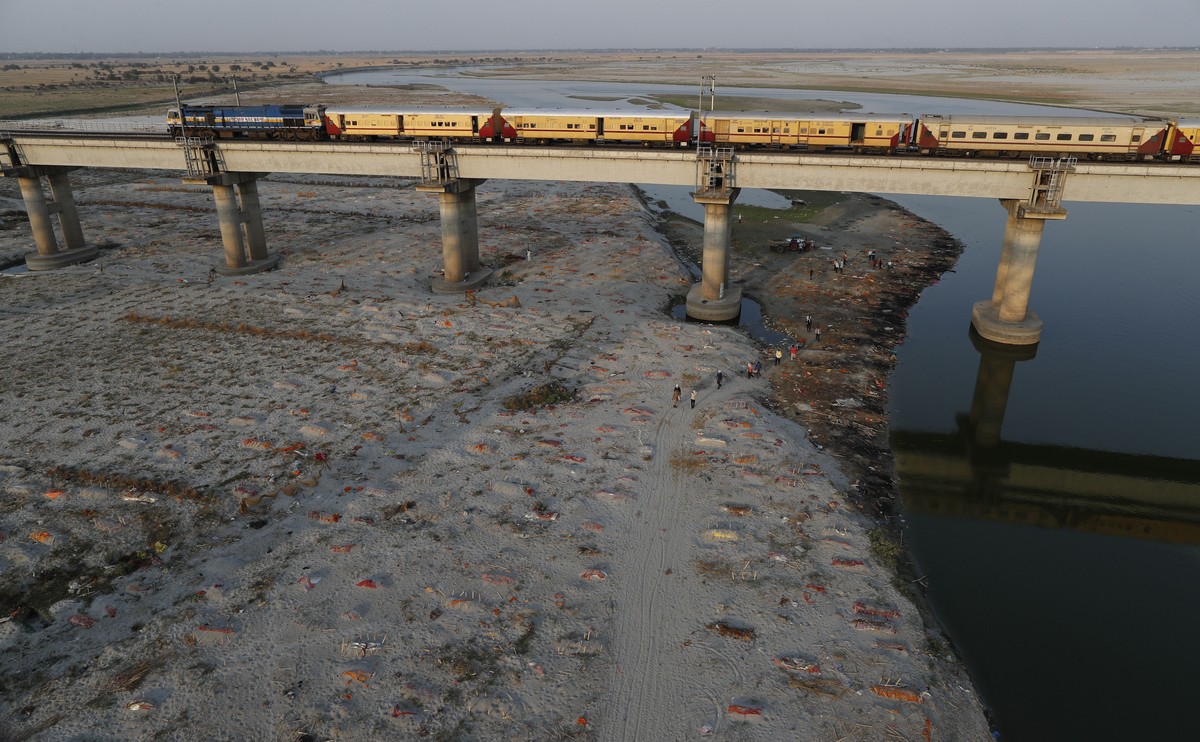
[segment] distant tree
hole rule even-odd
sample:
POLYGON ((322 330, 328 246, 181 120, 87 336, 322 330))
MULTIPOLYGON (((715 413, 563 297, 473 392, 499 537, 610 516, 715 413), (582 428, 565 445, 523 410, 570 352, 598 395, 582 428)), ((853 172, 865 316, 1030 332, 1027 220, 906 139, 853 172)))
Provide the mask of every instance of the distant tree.
POLYGON ((239 64, 231 64, 229 68, 231 72, 238 72, 242 70, 242 66, 239 64))
POLYGON ((219 72, 221 68, 220 67, 219 65, 212 65, 211 69, 213 73, 219 72))

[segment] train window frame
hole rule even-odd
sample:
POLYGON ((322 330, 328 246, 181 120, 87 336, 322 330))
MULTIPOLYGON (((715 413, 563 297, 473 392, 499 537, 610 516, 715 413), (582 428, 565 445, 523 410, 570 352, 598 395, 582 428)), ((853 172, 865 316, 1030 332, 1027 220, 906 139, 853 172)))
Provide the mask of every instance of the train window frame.
POLYGON ((1056 135, 1056 141, 1071 141, 1073 137, 1072 133, 1067 132, 1063 132, 1056 135))
POLYGON ((972 139, 987 139, 987 131, 972 131, 972 139))
POLYGON ((1133 143, 1137 143, 1141 141, 1141 135, 1139 134, 1135 134, 1131 136, 1131 142, 1133 143))
POLYGON ((954 131, 950 133, 952 139, 966 139, 966 131, 954 131))
POLYGON ((1102 142, 1116 142, 1116 134, 1102 134, 1100 140, 1102 142))
POLYGON ((825 135, 826 133, 826 129, 824 128, 819 128, 817 133, 819 134, 817 135, 825 135))
POLYGON ((1029 132, 1015 132, 1013 138, 1015 140, 1029 140, 1029 132))
POLYGON ((1008 139, 1008 132, 1002 132, 998 131, 993 133, 992 138, 996 140, 1004 140, 1008 139))
POLYGON ((1051 137, 1048 132, 1037 132, 1035 135, 1035 140, 1040 141, 1049 141, 1051 137))
POLYGON ((1094 134, 1088 133, 1083 133, 1078 136, 1078 141, 1085 141, 1089 142, 1094 141, 1095 137, 1094 134))

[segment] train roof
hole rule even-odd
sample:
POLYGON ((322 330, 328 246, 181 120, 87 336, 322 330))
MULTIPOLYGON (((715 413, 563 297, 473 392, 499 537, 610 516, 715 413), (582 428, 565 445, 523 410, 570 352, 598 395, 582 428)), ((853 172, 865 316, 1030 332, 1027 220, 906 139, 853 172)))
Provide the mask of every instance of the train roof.
POLYGON ((717 110, 704 113, 701 118, 740 119, 756 119, 855 122, 877 121, 898 122, 912 122, 917 116, 908 113, 840 112, 829 112, 817 111, 809 112, 787 111, 727 111, 717 110))
POLYGON ((437 114, 456 115, 492 115, 492 108, 482 107, 436 107, 414 106, 365 106, 342 105, 326 107, 326 115, 368 114, 373 115, 397 115, 418 114, 433 115, 437 114))
POLYGON ((543 108, 513 109, 503 108, 502 115, 508 116, 522 116, 545 115, 593 117, 619 116, 624 117, 636 117, 654 119, 672 119, 687 118, 695 114, 691 111, 684 110, 664 111, 649 111, 642 109, 605 109, 582 107, 578 108, 543 108))
POLYGON ((921 121, 933 123, 939 121, 953 124, 966 125, 970 124, 981 125, 1032 126, 1085 126, 1098 127, 1164 125, 1168 123, 1166 119, 1125 116, 1059 116, 1045 117, 1026 115, 956 115, 924 114, 921 121))

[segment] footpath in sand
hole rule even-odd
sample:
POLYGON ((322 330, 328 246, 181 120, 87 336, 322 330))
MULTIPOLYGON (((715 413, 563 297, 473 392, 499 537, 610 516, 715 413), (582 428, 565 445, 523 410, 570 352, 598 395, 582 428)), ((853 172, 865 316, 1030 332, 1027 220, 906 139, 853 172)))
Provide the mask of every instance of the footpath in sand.
MULTIPOLYGON (((964 673, 902 592, 831 442, 818 451, 799 422, 776 415, 772 384, 803 362, 748 380, 740 369, 764 352, 736 328, 673 321, 665 307, 688 287, 687 273, 655 229, 658 220, 623 186, 490 182, 478 191, 483 261, 498 268, 492 284, 473 298, 429 293, 442 260, 436 202, 400 180, 271 178, 261 184, 269 247, 286 255, 278 271, 229 279, 210 272, 222 253, 207 190, 140 174, 83 173, 73 176, 86 235, 106 248, 97 261, 51 273, 0 278, 4 347, 0 405, 0 737, 15 739, 673 740, 697 738, 781 740, 987 740, 987 721, 964 673)), ((0 181, 0 257, 31 250, 14 183, 0 181)))

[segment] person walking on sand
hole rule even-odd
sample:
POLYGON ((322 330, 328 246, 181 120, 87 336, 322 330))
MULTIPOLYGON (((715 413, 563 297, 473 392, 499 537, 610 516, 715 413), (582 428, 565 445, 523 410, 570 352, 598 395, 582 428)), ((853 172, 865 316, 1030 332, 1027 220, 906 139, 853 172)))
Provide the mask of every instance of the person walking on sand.
POLYGON ((697 392, 694 388, 690 394, 690 404, 692 409, 694 409, 696 405, 697 396, 697 392))
POLYGON ((775 366, 779 366, 783 356, 783 353, 781 349, 777 348, 775 351, 775 366))
POLYGON ((814 333, 815 331, 815 338, 814 342, 820 342, 821 338, 821 331, 820 327, 816 327, 814 333))
POLYGON ((811 316, 807 315, 805 317, 806 331, 812 332, 812 320, 811 316))
POLYGON ((746 365, 747 373, 747 378, 752 378, 753 374, 753 363, 748 361, 746 365))
POLYGON ((796 356, 798 352, 798 347, 794 344, 789 347, 790 357, 790 361, 795 361, 796 356))
POLYGON ((724 377, 722 370, 717 370, 716 376, 717 388, 720 389, 722 385, 724 377))
POLYGON ((673 407, 677 407, 681 397, 682 392, 681 388, 679 384, 675 384, 672 397, 673 399, 673 407))

